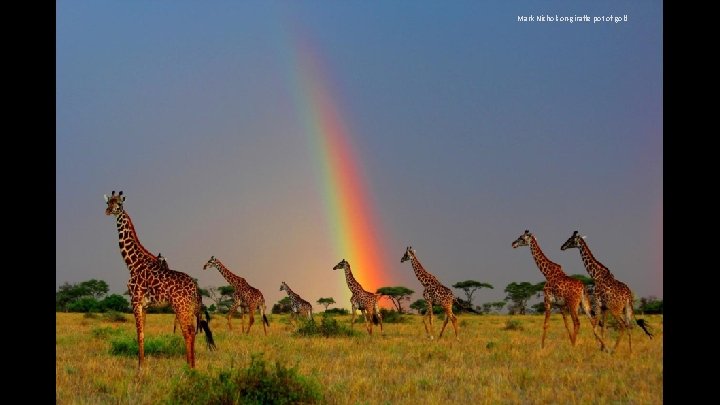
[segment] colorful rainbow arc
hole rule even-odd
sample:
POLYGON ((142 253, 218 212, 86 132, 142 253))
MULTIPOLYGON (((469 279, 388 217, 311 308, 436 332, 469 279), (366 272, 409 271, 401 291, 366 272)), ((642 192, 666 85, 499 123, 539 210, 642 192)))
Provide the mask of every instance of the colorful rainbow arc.
MULTIPOLYGON (((299 35, 293 35, 293 42, 296 94, 296 103, 303 121, 304 130, 310 140, 315 160, 318 165, 333 243, 337 260, 344 258, 350 263, 354 276, 366 290, 373 291, 384 285, 388 278, 383 261, 382 237, 368 192, 366 179, 361 171, 362 162, 354 152, 350 133, 345 127, 340 114, 336 108, 338 104, 329 91, 330 76, 322 67, 320 55, 299 35)), ((345 285, 345 278, 337 274, 349 299, 350 294, 345 285)), ((330 263, 329 270, 336 263, 330 263)))

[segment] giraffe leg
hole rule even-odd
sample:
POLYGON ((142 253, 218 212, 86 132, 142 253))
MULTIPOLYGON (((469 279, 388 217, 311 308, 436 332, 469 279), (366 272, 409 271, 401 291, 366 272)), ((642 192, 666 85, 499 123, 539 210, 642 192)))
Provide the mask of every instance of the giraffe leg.
POLYGON ((356 307, 354 303, 351 303, 351 310, 352 314, 351 319, 351 331, 354 327, 355 317, 356 310, 356 307))
POLYGON ((570 309, 570 316, 572 320, 573 324, 573 326, 574 346, 577 342, 580 327, 580 323, 577 310, 577 306, 573 306, 575 307, 570 309))
POLYGON ((632 306, 632 300, 626 304, 625 309, 625 318, 628 336, 629 342, 629 348, 631 354, 632 352, 632 338, 633 320, 634 316, 632 306))
POLYGON ((545 310, 545 314, 543 326, 543 332, 541 342, 541 348, 544 348, 544 344, 546 336, 546 334, 548 326, 548 322, 551 310, 551 306, 550 301, 547 294, 545 294, 544 306, 545 310))
POLYGON ((425 317, 423 319, 424 324, 426 332, 426 334, 431 340, 435 337, 433 337, 432 324, 432 320, 433 310, 432 301, 427 301, 427 308, 425 317))
POLYGON ((382 334, 383 331, 383 329, 382 316, 380 310, 379 312, 377 305, 375 308, 378 319, 379 325, 382 334))
POLYGON ((571 344, 573 347, 575 344, 575 337, 571 331, 567 320, 567 310, 564 308, 562 308, 561 313, 565 327, 568 333, 571 344))
MULTIPOLYGON (((227 319, 229 330, 232 330, 231 322, 231 318, 233 313, 238 307, 240 304, 240 302, 239 301, 235 301, 229 310, 226 319, 227 317, 227 319)), ((241 324, 241 330, 242 328, 242 322, 241 324)))
POLYGON ((372 335, 372 311, 370 310, 366 310, 364 314, 365 316, 365 318, 366 328, 369 334, 372 335))
POLYGON ((250 307, 251 309, 249 311, 249 321, 247 329, 246 334, 249 334, 250 330, 250 327, 253 325, 254 321, 254 313, 256 309, 257 308, 251 307, 250 307))
POLYGON ((616 351, 625 332, 626 328, 624 320, 620 315, 614 312, 612 312, 613 317, 615 318, 618 324, 619 331, 617 339, 613 349, 613 353, 616 351))
POLYGON ((133 310, 136 323, 137 336, 138 346, 138 368, 140 368, 144 361, 144 322, 145 318, 143 309, 141 305, 136 305, 133 310))
POLYGON ((598 334, 596 329, 598 324, 597 320, 592 317, 590 308, 590 304, 588 298, 584 295, 583 295, 580 303, 583 311, 590 321, 593 333, 595 337, 600 343, 601 347, 600 348, 601 351, 605 351, 607 350, 604 342, 602 338, 598 334))
POLYGON ((186 360, 190 368, 195 368, 194 343, 195 337, 195 332, 192 320, 192 316, 187 316, 191 314, 185 314, 180 322, 181 326, 181 330, 184 338, 186 350, 186 360))

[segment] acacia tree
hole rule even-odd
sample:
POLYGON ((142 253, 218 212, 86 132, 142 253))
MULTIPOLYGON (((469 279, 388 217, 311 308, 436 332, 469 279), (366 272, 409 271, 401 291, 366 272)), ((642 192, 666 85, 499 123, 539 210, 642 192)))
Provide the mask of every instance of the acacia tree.
POLYGON ((464 291, 467 298, 466 302, 468 303, 469 308, 473 308, 472 303, 472 296, 475 291, 481 288, 486 288, 495 289, 491 284, 477 281, 475 280, 467 280, 465 281, 458 282, 452 285, 453 288, 460 289, 464 291))
POLYGON ((292 308, 291 301, 289 296, 285 296, 272 307, 271 313, 276 314, 290 313, 292 312, 292 308))
POLYGON ((328 309, 328 306, 332 304, 335 304, 335 300, 331 297, 323 298, 321 296, 321 298, 317 300, 317 303, 322 305, 325 307, 325 311, 329 310, 328 309))
POLYGON ((401 286, 396 286, 394 287, 384 287, 378 288, 376 292, 388 297, 393 303, 398 313, 404 313, 402 305, 402 301, 409 301, 414 291, 408 288, 401 286))
POLYGON ((232 306, 234 289, 231 285, 217 287, 211 286, 204 290, 207 294, 206 296, 212 300, 215 304, 216 311, 222 313, 226 312, 232 306))
POLYGON ((507 294, 505 301, 512 301, 513 305, 509 308, 511 313, 518 313, 522 315, 526 314, 528 300, 534 295, 538 294, 541 292, 545 282, 534 284, 527 282, 516 283, 518 282, 512 282, 506 286, 505 291, 507 294))
MULTIPOLYGON (((415 310, 422 315, 426 314, 427 310, 427 302, 423 299, 419 299, 410 304, 410 308, 415 310)), ((433 305, 433 314, 439 314, 444 313, 444 309, 438 305, 433 305)))
POLYGON ((497 302, 490 302, 482 304, 482 308, 484 313, 489 314, 493 309, 495 313, 497 313, 506 305, 506 301, 499 301, 497 302))

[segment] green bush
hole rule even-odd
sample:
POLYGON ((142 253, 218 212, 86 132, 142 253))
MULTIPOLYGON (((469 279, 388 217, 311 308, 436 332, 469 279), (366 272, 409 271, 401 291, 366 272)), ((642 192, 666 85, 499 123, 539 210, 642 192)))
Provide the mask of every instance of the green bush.
MULTIPOLYGON (((145 355, 162 356, 168 356, 168 357, 180 355, 184 356, 185 352, 185 347, 183 339, 178 335, 163 335, 159 336, 154 336, 150 337, 146 336, 144 343, 144 351, 145 355)), ((111 345, 110 353, 114 355, 121 355, 133 357, 138 355, 139 350, 136 336, 132 336, 123 335, 110 341, 111 345)))
POLYGON ((349 314, 349 311, 347 309, 343 308, 329 308, 331 309, 327 309, 324 313, 326 314, 341 315, 345 315, 349 314))
POLYGON ((293 335, 306 337, 311 336, 316 336, 320 335, 325 337, 338 336, 354 336, 359 334, 359 333, 341 324, 330 316, 324 313, 319 326, 314 320, 301 320, 300 326, 293 335))
POLYGON ((276 360, 275 367, 268 367, 261 355, 253 354, 247 369, 243 370, 236 369, 222 370, 215 376, 208 376, 197 371, 185 368, 185 376, 175 379, 168 403, 175 404, 307 404, 319 403, 323 401, 323 396, 320 384, 316 378, 300 375, 296 366, 289 369, 276 360))
POLYGON ((516 319, 509 319, 506 323, 504 330, 524 330, 520 321, 516 319))
POLYGON ((402 323, 407 321, 405 317, 397 311, 393 310, 389 310, 385 308, 381 308, 380 311, 383 323, 402 323))
POLYGON ((111 322, 120 323, 128 322, 126 316, 122 313, 115 311, 110 310, 112 311, 105 312, 103 316, 103 320, 111 322))

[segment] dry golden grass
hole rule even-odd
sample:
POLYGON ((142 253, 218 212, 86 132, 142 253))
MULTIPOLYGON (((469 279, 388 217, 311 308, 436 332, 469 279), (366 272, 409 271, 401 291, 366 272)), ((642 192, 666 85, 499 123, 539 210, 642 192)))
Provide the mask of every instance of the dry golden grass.
MULTIPOLYGON (((615 354, 600 353, 586 318, 582 320, 577 346, 571 346, 560 315, 552 314, 545 349, 540 348, 543 316, 518 316, 461 314, 460 319, 460 341, 456 341, 450 324, 441 339, 431 341, 425 338, 420 315, 408 315, 405 323, 384 324, 384 334, 376 328, 373 336, 325 338, 321 337, 294 337, 285 315, 269 315, 270 327, 265 337, 257 320, 249 335, 240 333, 239 318, 231 332, 222 316, 212 317, 211 326, 219 350, 207 351, 203 334, 196 339, 196 370, 209 375, 231 368, 247 368, 252 354, 261 353, 268 363, 280 362, 288 367, 297 365, 300 374, 315 376, 322 386, 326 402, 330 404, 409 404, 446 403, 503 404, 657 404, 663 402, 663 335, 662 316, 644 316, 654 330, 655 338, 651 340, 637 327, 633 330, 633 353, 629 351, 626 337, 615 354), (519 320, 523 330, 504 330, 509 319, 519 320)), ((143 370, 137 371, 137 358, 116 356, 109 353, 112 332, 135 336, 134 318, 127 314, 127 323, 109 323, 100 317, 92 319, 79 314, 56 313, 56 404, 154 404, 166 401, 175 384, 184 377, 185 357, 147 357, 143 370)), ((172 333, 173 315, 151 314, 147 316, 146 338, 172 333)), ((606 341, 612 347, 616 334, 613 329, 606 332, 606 341)), ((349 326, 349 315, 334 318, 349 326)), ((437 335, 442 324, 436 317, 434 326, 437 335)), ((363 324, 355 324, 355 330, 363 331, 363 324)))

